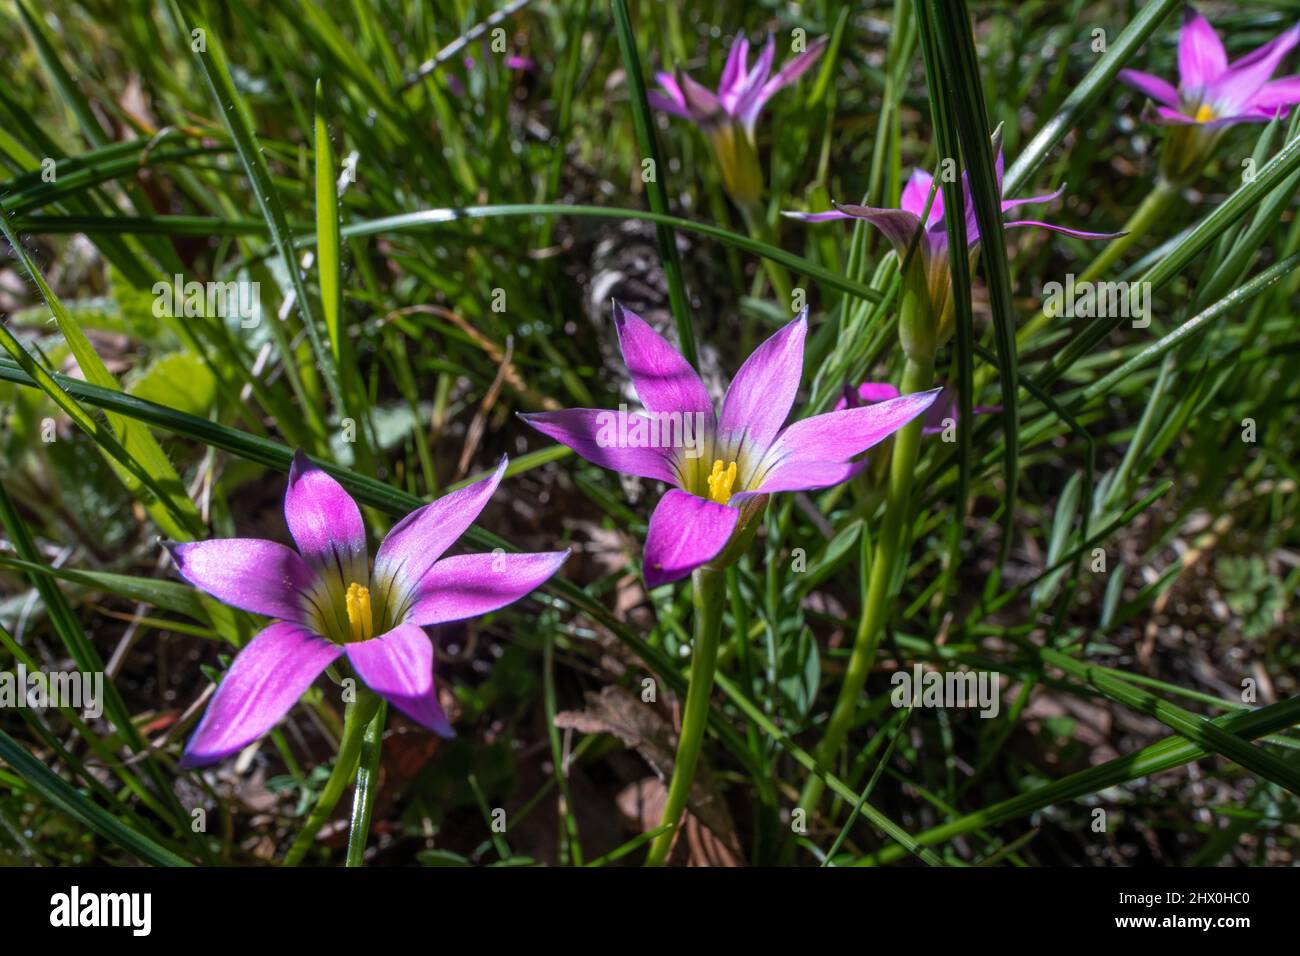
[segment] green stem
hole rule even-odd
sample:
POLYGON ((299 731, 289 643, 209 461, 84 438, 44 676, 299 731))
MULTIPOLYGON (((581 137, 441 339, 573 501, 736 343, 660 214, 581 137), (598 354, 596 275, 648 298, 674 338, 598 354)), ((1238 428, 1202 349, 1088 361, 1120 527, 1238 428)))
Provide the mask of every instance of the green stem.
POLYGON ((378 775, 383 733, 386 720, 386 702, 381 701, 373 717, 365 727, 357 773, 345 866, 362 867, 378 784, 378 775))
MULTIPOLYGON (((775 245, 776 241, 775 229, 766 218, 761 205, 752 205, 738 204, 751 238, 758 242, 775 245)), ((784 307, 789 308, 792 302, 792 280, 789 273, 783 265, 769 259, 764 259, 763 264, 775 298, 782 302, 784 307)))
MULTIPOLYGON (((895 433, 884 517, 877 539, 869 573, 867 593, 852 652, 838 697, 822 740, 814 752, 818 765, 825 769, 830 768, 852 724, 859 699, 873 665, 885 622, 891 609, 889 594, 909 509, 915 469, 924 421, 919 417, 895 433)), ((902 394, 924 391, 931 386, 933 379, 933 359, 908 357, 900 388, 902 394)), ((814 810, 825 787, 820 776, 811 775, 806 783, 798 805, 809 814, 814 810)), ((904 308, 908 307, 909 298, 904 299, 904 308)))
POLYGON ((298 833, 283 862, 283 866, 297 866, 315 841, 316 834, 329 818, 356 770, 365 731, 378 708, 379 698, 358 682, 356 699, 347 705, 343 733, 334 767, 318 800, 302 830, 298 833))
POLYGON ((666 860, 688 801, 706 726, 711 692, 713 685, 725 597, 725 570, 702 566, 693 572, 694 636, 690 677, 675 762, 661 824, 671 827, 655 839, 646 858, 646 866, 662 866, 666 860))

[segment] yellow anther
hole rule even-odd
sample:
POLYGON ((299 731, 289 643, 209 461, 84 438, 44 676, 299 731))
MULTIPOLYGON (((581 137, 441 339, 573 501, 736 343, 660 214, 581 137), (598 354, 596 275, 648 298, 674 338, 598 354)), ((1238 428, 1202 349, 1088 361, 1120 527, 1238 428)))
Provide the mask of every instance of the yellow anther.
POLYGON ((373 635, 373 625, 369 588, 353 581, 349 586, 346 593, 346 611, 351 630, 351 637, 353 641, 369 640, 373 635))
POLYGON ((737 463, 732 461, 724 467, 723 461, 719 459, 714 461, 711 473, 707 479, 710 500, 720 504, 727 504, 731 496, 737 473, 737 463))
POLYGON ((1215 113, 1213 108, 1208 104, 1201 104, 1198 108, 1194 116, 1195 121, 1199 123, 1205 123, 1209 122, 1215 118, 1215 113))

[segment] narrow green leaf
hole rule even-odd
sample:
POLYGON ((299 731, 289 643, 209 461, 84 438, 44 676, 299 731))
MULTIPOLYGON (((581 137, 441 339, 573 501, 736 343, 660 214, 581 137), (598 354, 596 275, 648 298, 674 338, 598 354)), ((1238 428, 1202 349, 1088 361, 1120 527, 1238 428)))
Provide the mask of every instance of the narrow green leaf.
POLYGON ((71 786, 29 753, 4 731, 0 729, 0 757, 7 763, 47 802, 81 822, 100 835, 138 857, 142 861, 156 866, 179 867, 191 864, 120 821, 71 786))
MULTIPOLYGON (((244 166, 259 207, 269 227, 271 238, 283 261, 295 293, 296 303, 324 381, 336 408, 343 408, 335 364, 322 343, 296 253, 293 237, 277 190, 273 183, 246 104, 232 81, 223 47, 216 31, 203 21, 190 17, 188 22, 201 25, 195 28, 204 30, 204 49, 193 49, 194 55, 216 106, 244 166)), ((283 355, 286 367, 294 365, 291 355, 283 355)), ((313 417, 318 417, 312 408, 303 411, 313 417)))
POLYGON ((341 367, 343 347, 340 325, 340 316, 342 301, 339 218, 336 185, 336 168, 327 125, 323 114, 322 85, 318 78, 315 90, 315 134, 314 138, 317 266, 320 284, 322 307, 335 363, 341 367))
MULTIPOLYGON (((652 162, 654 175, 647 184, 647 192, 652 212, 667 218, 669 208, 666 191, 661 178, 668 171, 660 159, 639 56, 625 0, 612 0, 612 7, 619 47, 623 62, 638 143, 642 157, 652 162)), ((698 358, 694 329, 684 288, 680 259, 670 222, 658 221, 656 232, 663 269, 668 280, 671 311, 676 321, 680 350, 689 363, 698 366, 698 358)))

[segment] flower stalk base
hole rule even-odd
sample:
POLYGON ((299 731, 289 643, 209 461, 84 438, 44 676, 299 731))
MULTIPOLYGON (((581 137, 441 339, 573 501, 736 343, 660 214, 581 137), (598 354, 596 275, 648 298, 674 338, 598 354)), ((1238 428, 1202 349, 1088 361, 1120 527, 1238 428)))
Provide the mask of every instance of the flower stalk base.
MULTIPOLYGON (((838 696, 823 738, 814 752, 818 765, 825 769, 830 768, 849 730, 867 678, 873 666, 878 646, 891 605, 889 592, 909 511, 915 470, 924 422, 916 418, 895 434, 887 492, 886 507, 869 573, 867 597, 859 622, 853 649, 838 696)), ((902 394, 924 391, 931 386, 934 376, 933 358, 918 356, 907 359, 900 388, 902 394)), ((821 797, 825 785, 820 777, 813 775, 808 778, 800 800, 799 807, 811 814, 821 797)))
POLYGON ((379 709, 380 698, 358 681, 356 687, 357 698, 348 704, 346 709, 343 734, 333 769, 306 823, 293 842, 283 862, 283 866, 297 866, 311 847, 320 829, 330 817, 348 785, 356 773, 365 733, 379 709))
POLYGON ((666 862, 686 807, 694 778, 707 721, 710 698, 714 680, 726 591, 725 569, 709 566, 696 569, 693 573, 694 637, 688 689, 675 761, 661 823, 673 827, 656 837, 646 858, 646 866, 661 866, 666 862))

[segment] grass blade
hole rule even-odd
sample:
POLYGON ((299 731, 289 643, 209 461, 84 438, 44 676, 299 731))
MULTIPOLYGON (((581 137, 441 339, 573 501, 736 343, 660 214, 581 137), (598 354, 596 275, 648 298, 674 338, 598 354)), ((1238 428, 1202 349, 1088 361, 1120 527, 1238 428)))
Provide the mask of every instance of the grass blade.
MULTIPOLYGON (((637 140, 642 157, 652 162, 654 174, 646 188, 652 212, 667 217, 669 210, 666 191, 660 177, 667 172, 660 159, 650 109, 633 31, 625 0, 612 0, 611 5, 628 88, 637 140)), ((693 324, 684 288, 680 259, 671 225, 663 220, 656 224, 656 234, 663 268, 668 281, 671 310, 675 318, 681 354, 693 365, 699 365, 693 324)))
MULTIPOLYGON (((246 104, 231 79, 223 47, 217 33, 202 21, 178 15, 177 22, 202 23, 206 49, 193 51, 214 102, 242 161, 258 204, 268 225, 272 241, 282 258, 296 296, 296 304, 327 389, 336 408, 343 408, 335 364, 322 343, 295 250, 293 238, 277 189, 273 183, 246 104)), ((283 356, 287 372, 295 369, 292 356, 287 353, 283 356)), ((313 407, 302 409, 311 418, 320 417, 313 407)))

